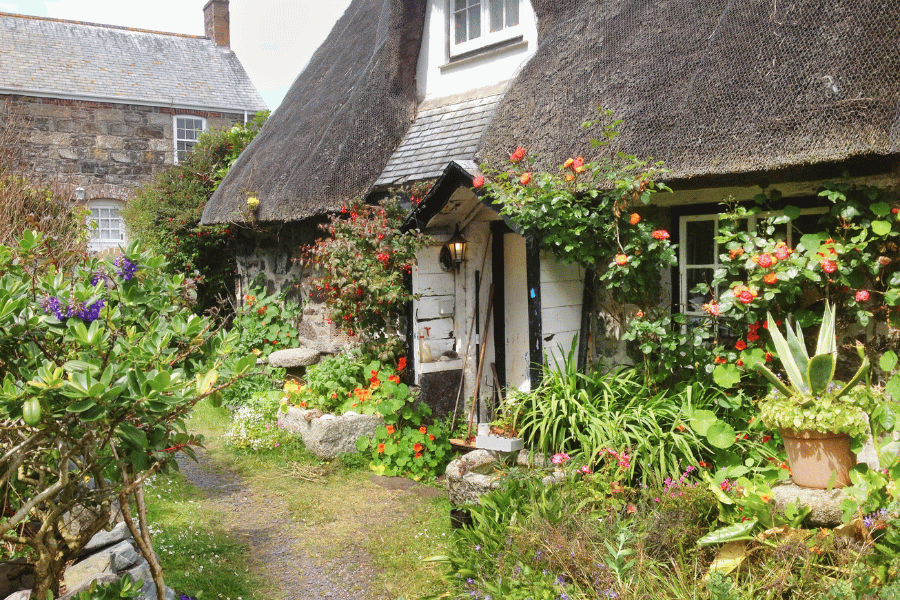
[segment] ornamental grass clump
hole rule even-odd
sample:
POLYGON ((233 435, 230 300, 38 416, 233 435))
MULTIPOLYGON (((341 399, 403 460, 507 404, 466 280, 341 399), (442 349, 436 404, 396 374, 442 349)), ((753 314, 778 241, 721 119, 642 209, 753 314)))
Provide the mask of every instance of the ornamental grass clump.
POLYGON ((873 408, 874 398, 867 388, 856 388, 869 371, 869 362, 861 345, 856 345, 862 364, 847 384, 834 380, 837 357, 835 330, 835 314, 831 305, 827 302, 819 332, 815 354, 810 358, 798 323, 796 333, 790 324, 786 324, 787 338, 782 336, 771 314, 768 315, 768 327, 779 358, 790 383, 785 382, 760 362, 754 367, 773 384, 774 389, 759 402, 761 417, 768 426, 788 429, 851 434, 856 436, 865 434, 868 429, 867 411, 873 408))

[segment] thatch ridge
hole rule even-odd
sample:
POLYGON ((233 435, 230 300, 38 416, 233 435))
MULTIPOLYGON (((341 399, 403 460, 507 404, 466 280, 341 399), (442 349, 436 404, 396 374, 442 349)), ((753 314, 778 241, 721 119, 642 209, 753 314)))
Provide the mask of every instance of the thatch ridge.
POLYGON ((522 145, 541 157, 540 167, 558 163, 570 155, 590 154, 589 142, 597 133, 579 128, 583 121, 597 117, 596 107, 610 108, 622 120, 621 148, 629 153, 665 161, 673 179, 685 179, 706 174, 743 173, 866 156, 896 154, 900 148, 900 55, 895 48, 900 35, 900 3, 896 0, 788 0, 774 4, 769 0, 597 0, 578 3, 532 0, 538 18, 539 46, 535 55, 514 80, 482 140, 481 157, 500 167, 514 148, 522 145))
POLYGON ((367 193, 413 121, 417 103, 415 73, 424 27, 426 3, 416 0, 354 0, 292 86, 281 106, 276 110, 250 146, 243 153, 208 203, 203 215, 204 224, 242 220, 248 195, 255 195, 261 202, 255 218, 262 222, 296 221, 331 211, 367 193))

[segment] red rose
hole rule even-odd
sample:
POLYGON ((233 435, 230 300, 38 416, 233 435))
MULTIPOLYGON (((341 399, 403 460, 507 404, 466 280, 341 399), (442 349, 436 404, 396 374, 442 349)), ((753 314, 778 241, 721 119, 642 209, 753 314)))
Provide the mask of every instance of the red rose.
POLYGON ((858 302, 864 302, 869 300, 869 292, 865 290, 858 290, 855 295, 855 300, 858 302))
POLYGON ((834 260, 826 259, 821 262, 821 265, 824 271, 828 274, 834 273, 837 269, 837 264, 834 260))
POLYGON ((510 162, 514 163, 518 163, 525 157, 526 151, 523 147, 518 147, 510 156, 510 162))
POLYGON ((532 177, 532 173, 530 172, 525 172, 520 176, 519 180, 520 184, 525 185, 526 185, 531 181, 532 177))
POLYGON ((738 297, 740 301, 744 304, 748 304, 752 302, 754 298, 754 296, 752 292, 748 290, 745 290, 740 293, 738 297))
POLYGON ((660 240, 664 240, 669 239, 670 235, 668 231, 664 230, 654 230, 651 235, 654 239, 660 240))
POLYGON ((773 259, 771 255, 767 253, 763 253, 763 254, 759 256, 756 262, 760 267, 767 268, 775 264, 777 259, 773 259))

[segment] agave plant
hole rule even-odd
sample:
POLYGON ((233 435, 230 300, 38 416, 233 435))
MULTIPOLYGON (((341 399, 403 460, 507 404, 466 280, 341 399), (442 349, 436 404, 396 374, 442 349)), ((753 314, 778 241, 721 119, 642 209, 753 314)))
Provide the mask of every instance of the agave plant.
MULTIPOLYGON (((757 370, 769 380, 785 396, 794 398, 803 406, 808 405, 824 394, 830 391, 836 369, 837 349, 835 333, 835 313, 830 304, 826 303, 824 316, 819 331, 815 354, 811 358, 808 354, 799 324, 795 333, 790 324, 786 324, 787 338, 783 337, 770 312, 767 316, 768 327, 780 359, 792 386, 788 386, 762 363, 756 365, 757 370)), ((862 380, 869 368, 868 358, 864 356, 861 345, 857 347, 862 359, 862 364, 852 379, 840 389, 834 389, 832 397, 835 401, 840 398, 862 380)))
POLYGON ((796 331, 788 324, 786 337, 781 334, 772 316, 768 314, 768 327, 779 357, 789 380, 789 385, 760 362, 754 367, 773 384, 775 389, 765 398, 760 401, 761 416, 766 424, 770 426, 849 433, 853 435, 864 433, 868 428, 864 414, 874 400, 866 389, 852 390, 868 373, 869 363, 861 346, 856 346, 863 364, 847 384, 834 380, 837 356, 837 347, 835 335, 835 314, 832 306, 827 303, 818 336, 815 353, 811 358, 807 352, 802 331, 798 324, 796 331))

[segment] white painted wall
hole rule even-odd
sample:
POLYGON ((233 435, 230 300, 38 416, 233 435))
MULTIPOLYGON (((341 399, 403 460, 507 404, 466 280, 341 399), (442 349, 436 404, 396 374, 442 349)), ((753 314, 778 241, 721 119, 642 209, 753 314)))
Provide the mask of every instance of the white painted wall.
POLYGON ((573 341, 580 331, 584 284, 584 269, 577 265, 560 263, 550 254, 541 251, 540 260, 541 300, 542 318, 542 335, 545 359, 551 368, 558 364, 562 367, 563 360, 571 348, 573 341))
POLYGON ((518 69, 534 54, 537 44, 536 19, 529 0, 520 0, 520 21, 522 25, 523 42, 499 50, 487 52, 470 58, 451 61, 449 48, 450 12, 453 0, 427 0, 425 31, 417 71, 418 88, 420 99, 438 98, 510 80, 518 69))
POLYGON ((506 364, 507 386, 524 391, 530 390, 530 377, 529 372, 531 355, 529 345, 528 295, 526 261, 526 246, 524 238, 514 233, 508 233, 504 235, 505 302, 506 364))

